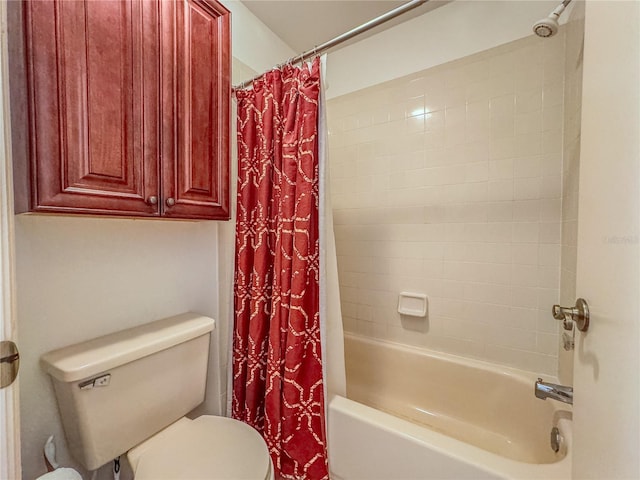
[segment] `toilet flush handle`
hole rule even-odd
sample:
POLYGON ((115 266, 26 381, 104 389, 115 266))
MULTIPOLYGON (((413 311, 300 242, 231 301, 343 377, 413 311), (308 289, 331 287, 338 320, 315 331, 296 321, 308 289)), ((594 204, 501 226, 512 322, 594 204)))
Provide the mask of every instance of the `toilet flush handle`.
POLYGON ((118 457, 114 459, 113 472, 114 480, 119 480, 120 478, 120 472, 121 468, 120 463, 120 456, 118 456, 118 457))

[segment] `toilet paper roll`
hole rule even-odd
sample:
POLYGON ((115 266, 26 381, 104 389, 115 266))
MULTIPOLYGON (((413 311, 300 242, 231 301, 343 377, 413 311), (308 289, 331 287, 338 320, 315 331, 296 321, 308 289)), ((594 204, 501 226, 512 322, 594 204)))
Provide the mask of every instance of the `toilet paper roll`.
POLYGON ((71 468, 59 468, 55 470, 39 477, 35 480, 82 480, 82 476, 75 470, 71 468))

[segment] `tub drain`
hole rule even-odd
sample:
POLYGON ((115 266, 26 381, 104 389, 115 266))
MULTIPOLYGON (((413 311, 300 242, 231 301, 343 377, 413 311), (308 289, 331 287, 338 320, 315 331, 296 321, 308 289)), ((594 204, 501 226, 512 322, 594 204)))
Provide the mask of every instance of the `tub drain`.
POLYGON ((553 427, 551 430, 550 435, 550 443, 552 450, 557 454, 560 449, 562 438, 559 430, 557 427, 553 427))

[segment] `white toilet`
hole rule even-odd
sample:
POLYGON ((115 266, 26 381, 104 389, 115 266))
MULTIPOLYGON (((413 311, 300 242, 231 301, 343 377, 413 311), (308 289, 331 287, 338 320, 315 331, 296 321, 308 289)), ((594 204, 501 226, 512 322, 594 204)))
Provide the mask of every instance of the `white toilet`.
POLYGON ((122 331, 50 352, 41 357, 41 366, 52 378, 67 440, 72 455, 88 470, 94 470, 126 452, 136 480, 181 479, 268 480, 274 478, 266 443, 255 430, 242 422, 228 418, 205 415, 192 420, 184 416, 204 400, 209 350, 210 333, 214 326, 213 319, 190 313, 186 313, 122 331))

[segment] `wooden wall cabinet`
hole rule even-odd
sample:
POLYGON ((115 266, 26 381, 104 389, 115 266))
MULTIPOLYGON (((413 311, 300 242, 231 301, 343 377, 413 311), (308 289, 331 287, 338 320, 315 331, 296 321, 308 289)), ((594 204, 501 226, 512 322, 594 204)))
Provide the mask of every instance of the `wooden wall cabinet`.
POLYGON ((9 3, 10 75, 16 211, 206 219, 229 219, 230 13, 215 0, 39 0, 9 3))

